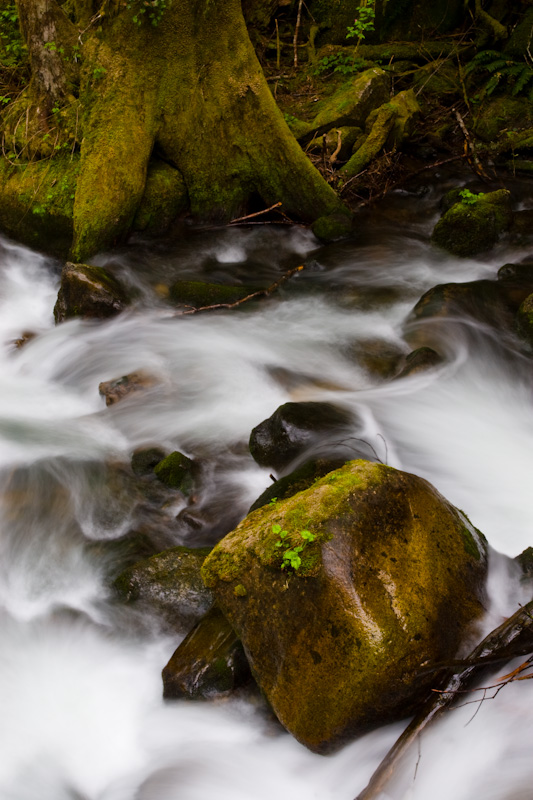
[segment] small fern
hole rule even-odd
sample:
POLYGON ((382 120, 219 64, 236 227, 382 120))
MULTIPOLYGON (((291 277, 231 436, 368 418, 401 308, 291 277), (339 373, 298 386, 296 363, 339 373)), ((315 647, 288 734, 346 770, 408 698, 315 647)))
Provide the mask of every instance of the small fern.
POLYGON ((505 89, 509 88, 513 97, 524 93, 533 103, 533 68, 526 60, 518 61, 504 56, 501 52, 492 50, 480 51, 466 66, 465 71, 466 75, 482 72, 488 72, 490 76, 483 88, 484 95, 490 96, 499 88, 505 89))

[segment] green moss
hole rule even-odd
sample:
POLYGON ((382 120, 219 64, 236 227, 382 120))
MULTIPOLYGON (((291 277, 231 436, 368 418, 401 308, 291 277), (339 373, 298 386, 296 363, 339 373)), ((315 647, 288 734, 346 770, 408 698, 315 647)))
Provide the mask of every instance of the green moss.
POLYGON ((157 464, 154 469, 154 473, 160 481, 170 488, 178 489, 183 493, 187 495, 191 492, 194 484, 192 473, 193 467, 193 461, 183 454, 178 451, 174 451, 157 464))
POLYGON ((244 585, 242 584, 237 584, 234 589, 233 591, 236 597, 244 597, 247 595, 247 591, 244 585))
POLYGON ((339 172, 342 180, 348 179, 360 173, 378 154, 386 142, 394 126, 399 113, 399 107, 391 102, 383 104, 379 109, 376 119, 367 138, 364 143, 352 156, 346 164, 339 172))
POLYGON ((160 235, 165 232, 177 217, 187 211, 189 204, 187 190, 182 176, 178 170, 163 162, 151 161, 149 164, 143 196, 133 222, 133 229, 156 235, 160 235))

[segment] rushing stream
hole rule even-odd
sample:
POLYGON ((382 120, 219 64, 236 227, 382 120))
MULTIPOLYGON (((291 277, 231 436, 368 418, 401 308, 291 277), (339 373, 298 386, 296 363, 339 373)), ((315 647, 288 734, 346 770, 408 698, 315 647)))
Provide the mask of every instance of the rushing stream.
MULTIPOLYGON (((352 800, 404 726, 400 724, 377 730, 326 758, 309 753, 278 726, 257 699, 247 694, 218 703, 163 702, 160 672, 179 641, 115 601, 110 585, 115 541, 141 524, 150 525, 163 543, 210 544, 235 525, 270 481, 269 472, 255 465, 246 449, 250 430, 287 400, 329 400, 354 411, 357 423, 343 453, 348 459, 356 443, 389 464, 426 477, 485 533, 494 550, 489 583, 492 603, 483 630, 491 629, 532 595, 510 557, 533 544, 533 508, 530 473, 533 456, 533 407, 531 363, 513 342, 478 324, 448 324, 440 348, 448 358, 443 366, 403 380, 388 380, 368 369, 368 353, 407 354, 412 348, 404 339, 404 320, 419 297, 434 284, 495 276, 499 265, 529 256, 529 250, 507 243, 482 260, 457 260, 438 253, 427 244, 437 199, 398 195, 360 225, 364 233, 354 240, 322 248, 307 230, 269 226, 184 232, 172 242, 132 244, 99 260, 137 291, 133 309, 108 322, 71 321, 54 327, 52 312, 58 288, 60 264, 0 238, 0 355, 3 380, 0 398, 0 800, 312 800, 352 800), (135 447, 154 443, 202 460, 202 485, 187 518, 183 499, 161 514, 129 487, 127 465, 135 447), (271 297, 233 311, 181 316, 164 299, 164 285, 179 277, 266 286, 303 261, 307 268, 271 297), (156 385, 106 409, 97 384, 142 369, 156 377, 156 385), (12 343, 26 331, 37 334, 18 349, 12 343)), ((420 751, 390 786, 390 797, 420 800, 519 800, 531 797, 532 685, 525 681, 507 686, 494 700, 462 706, 423 737, 420 751)))

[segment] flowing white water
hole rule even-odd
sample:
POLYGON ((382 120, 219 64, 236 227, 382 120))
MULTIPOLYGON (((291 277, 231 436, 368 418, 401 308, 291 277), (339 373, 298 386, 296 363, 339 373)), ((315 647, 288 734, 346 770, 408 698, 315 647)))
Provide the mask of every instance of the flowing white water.
MULTIPOLYGON (((108 490, 108 466, 127 463, 136 446, 156 443, 203 460, 203 485, 195 504, 205 527, 197 534, 183 523, 167 527, 172 541, 203 544, 228 530, 269 483, 268 471, 255 466, 245 448, 251 428, 288 400, 331 400, 355 411, 354 438, 345 440, 345 456, 365 441, 389 464, 420 474, 469 515, 495 549, 512 557, 533 542, 533 508, 528 480, 533 456, 533 412, 529 362, 483 327, 448 326, 442 346, 449 361, 431 372, 392 382, 369 373, 363 355, 378 342, 388 353, 410 351, 403 337, 403 321, 419 296, 435 283, 495 276, 498 265, 526 254, 497 251, 490 261, 459 261, 436 254, 424 243, 428 222, 424 216, 401 235, 390 221, 364 240, 320 248, 308 232, 266 229, 189 233, 172 246, 133 246, 113 256, 112 267, 140 291, 136 307, 110 322, 70 322, 54 327, 52 311, 58 286, 58 265, 12 243, 0 242, 0 587, 0 800, 203 800, 214 795, 221 800, 310 800, 351 800, 362 788, 403 725, 380 729, 326 758, 309 753, 273 722, 259 702, 243 697, 213 704, 162 701, 160 671, 178 642, 140 626, 134 612, 116 607, 109 588, 109 554, 94 549, 134 528, 142 505, 134 492, 108 490), (181 317, 159 297, 157 284, 180 277, 268 284, 304 258, 308 268, 274 297, 241 311, 181 317), (106 409, 97 384, 142 368, 158 378, 158 385, 106 409), (38 334, 19 350, 11 343, 25 330, 38 334)), ((415 758, 390 787, 390 797, 441 800, 529 798, 533 769, 529 752, 533 722, 528 681, 510 686, 483 706, 469 705, 453 712, 423 739, 415 774, 415 758)), ((493 555, 490 579, 491 608, 484 627, 489 629, 531 596, 531 587, 520 583, 514 563, 503 555, 493 555)))

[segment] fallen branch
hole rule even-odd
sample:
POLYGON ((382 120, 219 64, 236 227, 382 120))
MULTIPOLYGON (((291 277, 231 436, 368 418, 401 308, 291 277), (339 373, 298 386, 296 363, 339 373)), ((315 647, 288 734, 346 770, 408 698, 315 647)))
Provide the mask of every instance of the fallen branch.
MULTIPOLYGON (((357 796, 356 800, 376 800, 381 794, 413 743, 417 741, 424 730, 451 705, 458 695, 463 691, 488 668, 487 663, 503 662, 517 656, 530 654, 533 650, 533 599, 494 630, 477 646, 463 663, 463 667, 447 670, 440 687, 434 691, 432 695, 395 743, 375 771, 365 789, 357 796)), ((505 675, 502 681, 510 677, 505 675)))
POLYGON ((298 36, 301 23, 301 16, 302 12, 303 0, 299 0, 294 36, 293 43, 293 65, 295 69, 298 67, 298 36))
POLYGON ((268 208, 248 215, 231 220, 228 224, 229 225, 240 223, 247 220, 267 213, 273 210, 282 206, 282 202, 277 202, 268 208))
POLYGON ((304 269, 304 265, 301 265, 286 272, 282 277, 265 289, 256 291, 232 303, 222 303, 194 308, 191 307, 175 316, 181 316, 190 315, 198 312, 222 309, 232 309, 258 297, 263 297, 268 296, 293 276, 304 269))

